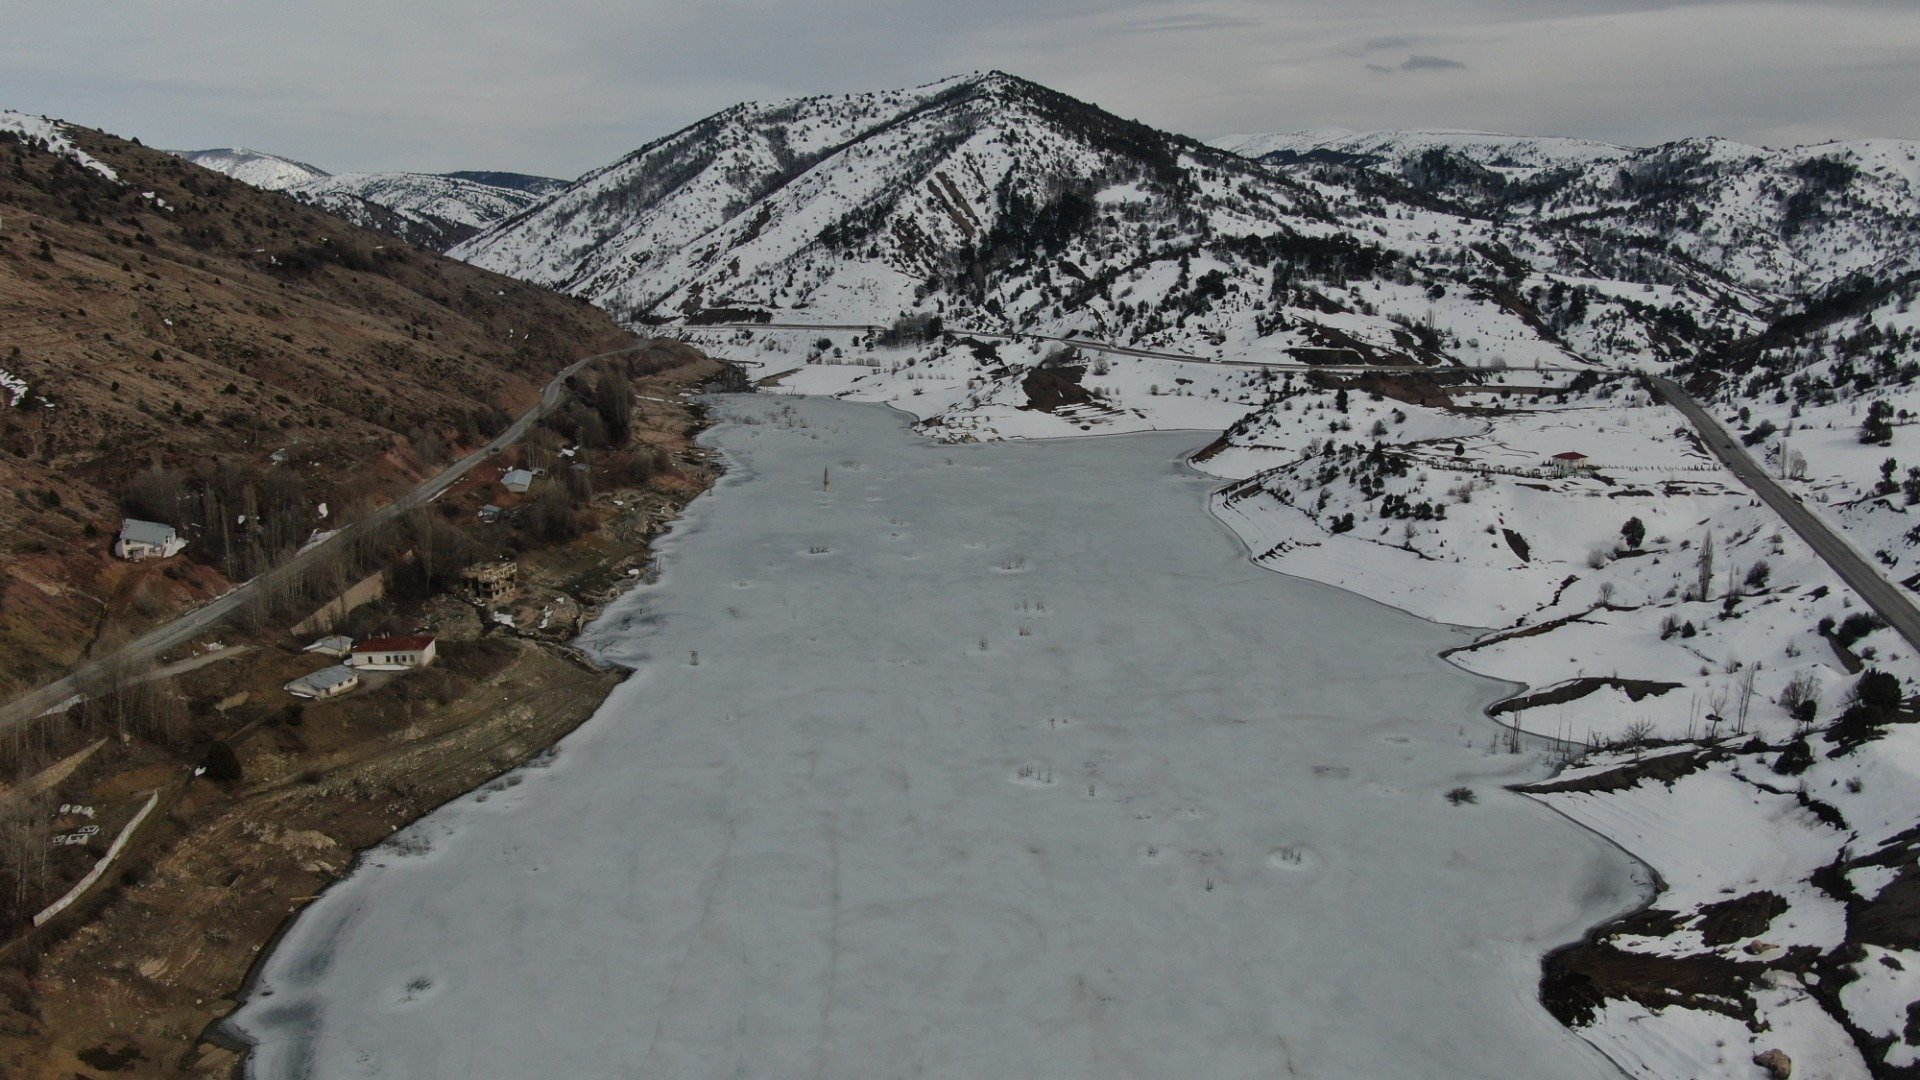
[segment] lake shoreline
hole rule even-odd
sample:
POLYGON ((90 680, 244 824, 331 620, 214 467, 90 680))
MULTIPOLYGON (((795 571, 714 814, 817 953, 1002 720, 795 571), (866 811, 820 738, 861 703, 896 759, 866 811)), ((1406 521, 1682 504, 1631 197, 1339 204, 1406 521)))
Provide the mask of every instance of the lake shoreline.
MULTIPOLYGON (((647 603, 637 593, 629 594, 626 599, 609 607, 602 620, 603 623, 617 619, 623 615, 647 603), (621 609, 627 609, 626 613, 621 609)), ((1164 459, 1186 474, 1182 479, 1182 483, 1197 486, 1196 481, 1209 485, 1213 482, 1192 471, 1185 461, 1188 452, 1192 448, 1186 447, 1180 454, 1164 459)), ((730 479, 727 483, 743 483, 748 481, 753 475, 751 462, 730 462, 730 479)), ((665 569, 662 585, 655 588, 668 587, 673 584, 674 570, 671 546, 663 550, 663 562, 665 569)), ((1332 593, 1349 598, 1355 595, 1349 591, 1315 582, 1302 581, 1301 585, 1308 586, 1313 590, 1328 589, 1332 593)), ((1478 710, 1484 720, 1484 706, 1487 701, 1496 700, 1500 694, 1485 690, 1476 691, 1476 695, 1480 700, 1478 710)), ((1234 544, 1234 560, 1243 567, 1247 562, 1242 544, 1234 544)), ((1427 654, 1435 660, 1443 661, 1435 667, 1443 667, 1449 671, 1458 671, 1453 665, 1444 663, 1444 658, 1438 656, 1436 651, 1430 649, 1427 654)), ((923 440, 915 440, 926 449, 926 454, 930 456, 941 452, 941 448, 934 444, 928 443, 923 440)), ((1205 493, 1196 491, 1191 498, 1205 507, 1207 498, 1205 493)), ((672 648, 678 648, 694 642, 692 638, 676 638, 672 648)), ((1530 980, 1527 989, 1530 998, 1537 994, 1537 978, 1530 980)), ((1396 617, 1403 614, 1397 609, 1391 609, 1389 605, 1380 604, 1374 600, 1368 607, 1377 606, 1384 609, 1390 609, 1396 617)), ((1531 963, 1537 966, 1541 954, 1535 951, 1531 963)), ((1482 677, 1462 672, 1463 677, 1477 679, 1482 677)), ((691 530, 694 535, 700 533, 700 526, 696 525, 691 530)), ((1570 936, 1577 937, 1580 930, 1570 930, 1570 936)), ((841 482, 839 477, 835 477, 834 486, 839 487, 841 482)), ((1265 568, 1255 566, 1247 569, 1257 571, 1265 568)), ((1582 835, 1593 835, 1590 831, 1582 829, 1582 835)), ((589 629, 587 636, 591 636, 595 630, 589 629)), ((1215 526, 1223 525, 1215 518, 1215 526)), ((673 617, 670 613, 668 618, 671 622, 673 617)), ((618 655, 609 657, 618 660, 618 655)), ((1211 531, 1214 526, 1206 526, 1211 531)), ((1427 624, 1437 628, 1437 624, 1427 624)), ((1450 630, 1456 628, 1444 628, 1450 630)), ((1233 531, 1228 529, 1229 534, 1233 531)), ((728 485, 723 484, 722 488, 728 485)))

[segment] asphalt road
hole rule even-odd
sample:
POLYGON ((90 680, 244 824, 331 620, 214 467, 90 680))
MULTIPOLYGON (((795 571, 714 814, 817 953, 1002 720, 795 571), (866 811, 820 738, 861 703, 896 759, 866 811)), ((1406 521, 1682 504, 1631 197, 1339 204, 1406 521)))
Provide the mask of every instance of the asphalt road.
MULTIPOLYGON (((1057 342, 1090 351, 1141 358, 1159 359, 1218 367, 1242 367, 1284 371, 1403 374, 1482 370, 1470 368, 1424 367, 1398 367, 1374 364, 1345 365, 1313 364, 1296 361, 1221 360, 1192 355, 1142 349, 1098 341, 1074 335, 1063 336, 1023 332, 990 331, 949 325, 947 332, 956 335, 1013 341, 1032 340, 1057 342)), ((760 323, 672 324, 676 330, 712 330, 879 331, 886 328, 872 324, 848 324, 767 322, 760 323)), ((1566 365, 1548 365, 1537 368, 1513 369, 1564 372, 1594 371, 1603 376, 1610 374, 1604 370, 1566 365)))
POLYGON ((1906 591, 1885 577, 1877 567, 1815 513, 1773 479, 1703 406, 1698 405, 1679 385, 1661 376, 1648 379, 1659 396, 1687 416, 1706 445, 1736 476, 1768 504, 1865 602, 1916 649, 1920 651, 1920 612, 1906 591))
POLYGON ((135 668, 211 630, 252 598, 258 591, 303 573, 317 559, 358 532, 383 523, 438 496, 491 455, 516 442, 564 400, 566 380, 592 362, 646 347, 639 345, 583 357, 562 370, 545 387, 539 402, 485 445, 473 451, 359 523, 298 554, 280 566, 235 587, 227 593, 104 654, 95 656, 61 679, 20 695, 0 707, 0 730, 50 711, 80 694, 87 682, 115 663, 135 668))

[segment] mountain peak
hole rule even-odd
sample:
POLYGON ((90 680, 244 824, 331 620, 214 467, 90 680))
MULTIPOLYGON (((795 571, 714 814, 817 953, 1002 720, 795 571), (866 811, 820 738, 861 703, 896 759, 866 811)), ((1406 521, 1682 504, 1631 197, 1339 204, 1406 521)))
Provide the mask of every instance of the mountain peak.
POLYGON ((249 185, 270 190, 283 190, 298 184, 330 176, 329 172, 311 164, 282 156, 241 147, 224 147, 189 151, 168 151, 175 156, 224 174, 249 185))

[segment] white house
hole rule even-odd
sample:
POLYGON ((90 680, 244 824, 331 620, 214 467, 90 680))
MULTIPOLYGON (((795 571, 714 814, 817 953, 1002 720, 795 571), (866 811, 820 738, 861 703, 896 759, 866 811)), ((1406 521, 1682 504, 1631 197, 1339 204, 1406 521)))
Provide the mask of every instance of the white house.
POLYGON ((340 695, 358 686, 360 681, 359 673, 347 666, 333 665, 289 682, 283 687, 286 691, 297 696, 318 699, 325 699, 340 695))
POLYGON ((118 557, 132 562, 151 558, 168 558, 184 550, 186 543, 171 525, 129 518, 125 519, 112 551, 118 557))
POLYGON ((501 484, 509 491, 515 493, 526 493, 532 485, 534 477, 532 472, 524 468, 516 468, 505 473, 501 478, 501 484))
POLYGON ((356 668, 371 670, 404 670, 428 666, 434 660, 436 644, 434 636, 417 635, 369 639, 355 644, 347 663, 356 668))

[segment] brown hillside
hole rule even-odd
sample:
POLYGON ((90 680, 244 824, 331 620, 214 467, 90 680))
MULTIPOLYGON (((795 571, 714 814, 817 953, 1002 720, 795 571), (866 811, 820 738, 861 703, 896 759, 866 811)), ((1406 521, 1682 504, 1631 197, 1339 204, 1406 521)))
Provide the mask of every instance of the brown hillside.
POLYGON ((0 136, 0 368, 28 382, 31 394, 14 407, 0 390, 0 518, 0 696, 33 685, 71 665, 98 641, 116 639, 225 586, 226 576, 251 568, 205 554, 132 567, 107 554, 132 475, 155 465, 205 478, 217 468, 302 507, 275 524, 282 531, 326 525, 310 508, 384 496, 533 403, 539 387, 570 359, 632 341, 603 313, 583 303, 422 251, 131 142, 88 129, 70 128, 73 141, 118 172, 118 183, 34 145, 0 136), (287 465, 271 466, 270 456, 288 447, 287 465))

